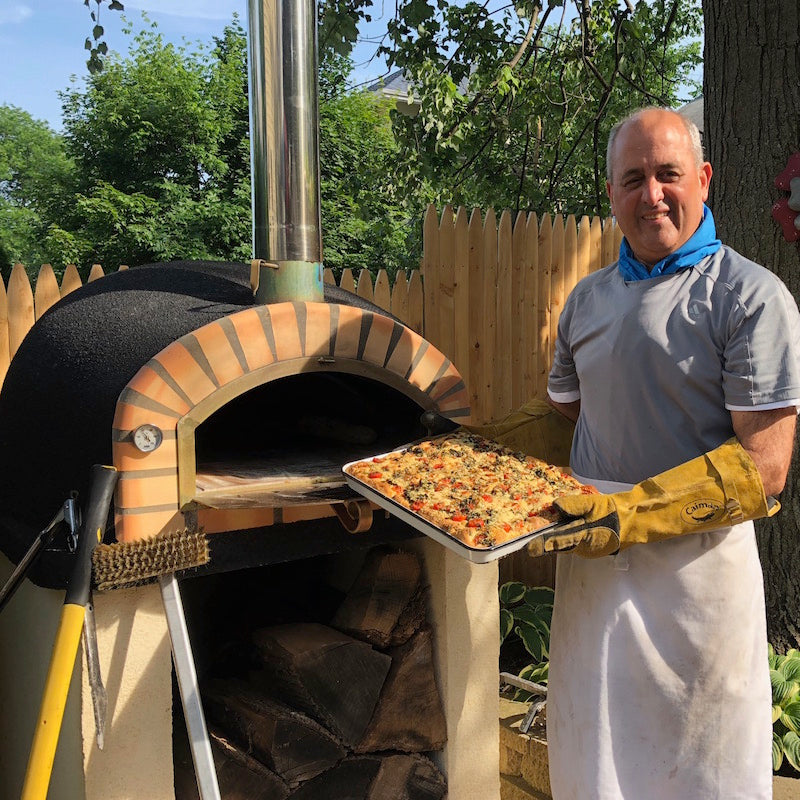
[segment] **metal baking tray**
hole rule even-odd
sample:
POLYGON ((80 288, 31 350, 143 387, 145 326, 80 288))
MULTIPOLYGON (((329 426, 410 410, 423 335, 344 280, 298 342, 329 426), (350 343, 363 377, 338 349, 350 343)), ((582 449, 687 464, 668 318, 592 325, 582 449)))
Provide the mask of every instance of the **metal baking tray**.
MULTIPOLYGON (((394 516, 404 521, 424 534, 473 563, 488 563, 521 549, 533 540, 561 523, 556 522, 501 544, 480 548, 470 547, 428 520, 371 487, 348 473, 348 468, 363 462, 370 462, 375 458, 382 458, 390 453, 383 453, 349 462, 341 468, 347 483, 352 489, 373 502, 394 516)), ((389 452, 400 452, 410 445, 389 452)))

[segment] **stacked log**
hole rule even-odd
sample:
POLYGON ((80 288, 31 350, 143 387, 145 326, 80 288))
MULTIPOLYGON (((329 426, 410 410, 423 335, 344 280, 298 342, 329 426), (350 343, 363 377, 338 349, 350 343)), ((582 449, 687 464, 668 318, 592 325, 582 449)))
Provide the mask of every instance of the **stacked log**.
MULTIPOLYGON (((404 800, 439 800, 446 795, 446 781, 428 755, 446 744, 446 724, 434 672, 432 637, 426 622, 426 600, 420 563, 416 554, 376 547, 367 556, 362 570, 328 625, 312 622, 273 625, 252 631, 254 665, 246 679, 215 679, 204 684, 203 699, 223 800, 254 798, 261 800, 404 800)), ((197 797, 189 760, 176 758, 176 797, 180 800, 197 797)))

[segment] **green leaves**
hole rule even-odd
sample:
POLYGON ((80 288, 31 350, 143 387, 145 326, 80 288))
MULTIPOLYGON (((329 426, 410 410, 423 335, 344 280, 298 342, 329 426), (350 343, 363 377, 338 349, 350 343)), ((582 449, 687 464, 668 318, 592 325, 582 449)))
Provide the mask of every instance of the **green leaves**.
POLYGON ((499 590, 500 610, 501 644, 516 638, 535 662, 524 669, 529 672, 546 665, 546 660, 548 656, 553 599, 553 590, 548 587, 527 588, 522 582, 511 581, 502 585, 499 590))
POLYGON ((681 86, 699 60, 700 4, 695 0, 678 0, 674 4, 637 2, 632 10, 616 0, 603 0, 538 3, 519 0, 514 4, 489 7, 484 3, 400 0, 397 17, 388 28, 390 44, 382 48, 391 66, 404 70, 420 108, 415 119, 395 117, 395 131, 400 147, 400 164, 411 192, 429 186, 432 200, 466 206, 559 211, 607 214, 603 154, 610 125, 635 107, 650 104, 676 105, 681 86))
POLYGON ((773 744, 772 749, 774 770, 778 770, 782 765, 784 756, 794 769, 800 771, 800 651, 791 648, 785 655, 776 654, 773 647, 769 644, 768 651, 772 697, 773 744))
MULTIPOLYGON (((96 6, 96 10, 90 10, 90 17, 94 24, 92 30, 91 40, 88 36, 84 43, 84 49, 89 51, 89 58, 86 63, 90 74, 94 75, 102 71, 104 64, 104 60, 108 53, 108 46, 102 39, 105 32, 104 27, 99 23, 101 5, 107 0, 91 0, 96 6)), ((116 0, 112 0, 107 8, 112 11, 124 11, 124 5, 116 0)), ((84 4, 87 8, 91 8, 89 0, 84 0, 84 4)))

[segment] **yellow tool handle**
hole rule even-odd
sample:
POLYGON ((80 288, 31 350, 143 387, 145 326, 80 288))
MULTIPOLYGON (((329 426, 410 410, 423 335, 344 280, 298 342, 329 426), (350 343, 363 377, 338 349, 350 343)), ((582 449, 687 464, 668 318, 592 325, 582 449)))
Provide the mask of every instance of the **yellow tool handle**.
POLYGON ((21 800, 45 800, 47 794, 58 740, 84 621, 85 607, 81 605, 65 604, 62 609, 59 627, 54 645, 38 719, 25 776, 21 800))

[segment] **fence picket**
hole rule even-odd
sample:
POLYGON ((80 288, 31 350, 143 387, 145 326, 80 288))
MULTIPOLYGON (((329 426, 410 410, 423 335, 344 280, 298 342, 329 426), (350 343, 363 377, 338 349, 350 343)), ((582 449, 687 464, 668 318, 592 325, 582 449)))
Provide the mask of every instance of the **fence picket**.
POLYGON ((22 264, 16 263, 13 268, 9 280, 7 296, 8 300, 9 354, 12 359, 25 336, 35 322, 33 293, 27 274, 22 264))
POLYGON ((539 279, 539 246, 538 237, 539 229, 537 213, 530 213, 526 221, 526 269, 524 281, 524 338, 523 351, 524 355, 523 366, 523 400, 537 396, 536 377, 538 373, 539 345, 538 339, 539 279))
POLYGON ((324 284, 332 285, 336 285, 335 277, 332 268, 324 268, 323 273, 323 280, 324 284))
POLYGON ((355 293, 355 280, 351 269, 348 268, 343 269, 339 285, 343 289, 355 293))
POLYGON ((389 311, 391 307, 391 292, 388 275, 385 269, 381 269, 378 273, 374 287, 373 302, 384 310, 389 311))
POLYGON ((455 227, 454 212, 452 206, 448 204, 443 210, 439 227, 439 246, 438 279, 434 288, 438 303, 438 328, 439 338, 437 346, 449 359, 453 360, 455 351, 454 318, 455 251, 455 227))
POLYGON ((495 210, 488 207, 484 220, 483 231, 483 287, 485 302, 482 324, 483 340, 483 382, 479 389, 483 394, 483 409, 485 417, 484 421, 495 419, 496 386, 495 382, 494 363, 498 356, 496 348, 497 322, 497 307, 498 235, 495 210))
POLYGON ((453 276, 454 280, 453 293, 453 333, 454 339, 452 360, 464 379, 465 385, 469 385, 469 366, 470 338, 468 334, 469 326, 469 245, 468 232, 469 220, 465 207, 459 207, 455 218, 454 229, 454 263, 453 276))
POLYGON ((525 316, 527 310, 525 306, 525 282, 528 261, 527 244, 527 216, 525 212, 518 212, 514 223, 512 237, 511 291, 512 299, 512 314, 511 318, 512 332, 511 371, 512 382, 511 407, 516 409, 524 400, 524 366, 528 356, 525 350, 525 316))
POLYGON ((413 270, 409 278, 408 293, 408 312, 407 323, 410 328, 420 334, 423 334, 424 326, 424 302, 422 281, 420 272, 417 270, 413 270))
POLYGON ((553 227, 549 213, 544 213, 541 220, 539 236, 539 267, 538 347, 537 373, 536 378, 537 396, 546 397, 549 358, 551 347, 550 325, 551 309, 551 283, 553 227))
POLYGON ((69 264, 66 268, 62 278, 60 293, 62 298, 73 291, 81 287, 82 283, 77 269, 74 264, 69 264))
POLYGON ((500 217, 497 236, 496 323, 494 369, 494 412, 497 418, 502 418, 512 411, 513 397, 512 357, 514 344, 512 318, 513 310, 512 260, 513 248, 511 215, 509 210, 504 210, 500 217))
POLYGON ((8 305, 6 287, 1 277, 0 280, 0 386, 2 385, 10 363, 9 338, 8 311, 8 305))
POLYGON ((475 425, 490 420, 485 411, 484 402, 485 393, 484 389, 485 379, 484 374, 488 364, 487 356, 488 350, 485 340, 484 322, 486 315, 486 300, 483 279, 483 224, 480 209, 473 209, 470 214, 468 233, 469 282, 468 286, 469 296, 468 323, 469 349, 469 372, 470 380, 468 384, 471 409, 471 420, 475 425))
POLYGON ((408 325, 408 278, 403 270, 399 270, 395 277, 395 281, 391 296, 391 313, 396 317, 408 325))
MULTIPOLYGON (((576 283, 590 273, 591 267, 591 222, 588 216, 585 215, 581 217, 577 230, 577 267, 575 281, 576 283)), ((567 293, 574 284, 566 284, 567 293)))
POLYGON ((373 303, 374 296, 371 272, 366 269, 362 268, 359 273, 356 292, 359 296, 368 301, 373 303))
POLYGON ((37 277, 34 294, 34 303, 35 319, 37 320, 53 305, 60 299, 60 295, 58 283, 51 264, 43 264, 40 269, 37 277))
POLYGON ((102 266, 99 264, 93 264, 91 268, 87 279, 87 283, 91 282, 99 278, 104 277, 104 272, 102 266))
POLYGON ((590 228, 590 259, 589 272, 594 272, 602 267, 606 264, 602 259, 602 222, 599 217, 595 216, 591 219, 590 228))
POLYGON ((548 372, 557 333, 557 326, 565 295, 564 254, 565 234, 563 217, 558 213, 553 219, 553 227, 551 265, 550 328, 550 335, 547 361, 544 372, 548 372))
POLYGON ((440 340, 438 323, 439 319, 438 307, 439 303, 436 290, 438 282, 439 248, 439 224, 437 212, 435 207, 432 203, 426 210, 423 225, 423 242, 422 273, 424 297, 424 337, 437 346, 440 340))

